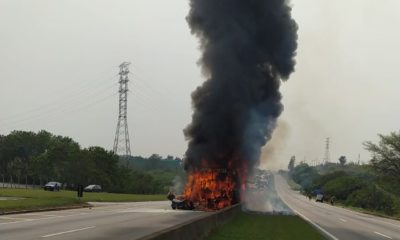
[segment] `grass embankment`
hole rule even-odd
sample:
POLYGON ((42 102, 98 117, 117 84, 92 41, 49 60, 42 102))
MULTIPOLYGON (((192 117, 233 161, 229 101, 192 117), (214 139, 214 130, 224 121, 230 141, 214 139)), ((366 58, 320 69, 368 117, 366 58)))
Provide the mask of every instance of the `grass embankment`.
POLYGON ((216 229, 208 236, 207 240, 245 240, 249 239, 278 240, 291 240, 296 239, 319 240, 326 239, 308 223, 297 216, 279 216, 261 215, 245 213, 240 213, 226 224, 216 229))
POLYGON ((87 205, 87 202, 126 202, 149 201, 165 200, 166 199, 165 195, 149 195, 127 194, 101 193, 84 193, 82 198, 78 200, 76 192, 72 191, 68 191, 52 192, 39 189, 0 189, 0 197, 12 197, 23 198, 18 200, 0 200, 0 213, 23 210, 33 210, 56 207, 81 206, 87 205))

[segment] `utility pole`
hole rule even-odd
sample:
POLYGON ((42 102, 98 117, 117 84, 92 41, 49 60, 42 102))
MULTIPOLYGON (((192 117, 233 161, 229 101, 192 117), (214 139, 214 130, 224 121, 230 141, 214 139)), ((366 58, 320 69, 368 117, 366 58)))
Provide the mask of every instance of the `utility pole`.
POLYGON ((326 164, 330 162, 330 138, 328 138, 330 137, 326 138, 325 145, 325 149, 324 164, 326 164))
POLYGON ((117 125, 114 142, 113 151, 116 154, 125 158, 131 156, 130 142, 128 130, 127 114, 128 88, 128 84, 129 80, 128 76, 129 72, 129 68, 130 62, 124 62, 118 67, 120 68, 119 75, 119 112, 117 125))

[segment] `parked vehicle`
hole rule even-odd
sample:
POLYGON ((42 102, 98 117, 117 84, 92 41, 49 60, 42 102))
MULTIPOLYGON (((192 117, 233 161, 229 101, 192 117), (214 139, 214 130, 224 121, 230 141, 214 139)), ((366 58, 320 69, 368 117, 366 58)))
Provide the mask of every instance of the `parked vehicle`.
POLYGON ((323 194, 317 194, 316 197, 316 202, 323 202, 323 194))
POLYGON ((167 196, 167 200, 168 198, 171 202, 171 208, 175 210, 175 209, 186 210, 193 210, 194 208, 194 206, 192 202, 189 202, 185 200, 183 196, 174 196, 176 195, 170 192, 169 192, 167 196))
POLYGON ((61 187, 62 184, 58 182, 49 182, 43 186, 43 189, 46 191, 59 191, 61 187))
POLYGON ((99 185, 89 185, 85 187, 84 190, 86 192, 100 192, 102 191, 102 187, 99 185))

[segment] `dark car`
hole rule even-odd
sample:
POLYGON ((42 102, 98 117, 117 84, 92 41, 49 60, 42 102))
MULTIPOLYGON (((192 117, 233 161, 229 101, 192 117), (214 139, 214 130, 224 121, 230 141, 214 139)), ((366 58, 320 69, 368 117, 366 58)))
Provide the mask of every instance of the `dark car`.
POLYGON ((178 197, 174 194, 170 192, 169 192, 167 196, 167 200, 168 198, 171 202, 171 208, 175 210, 175 209, 186 210, 193 210, 194 208, 193 203, 191 202, 186 201, 183 197, 184 196, 178 196, 178 197))
POLYGON ((47 184, 43 186, 43 189, 46 191, 59 191, 61 187, 61 183, 57 182, 48 182, 47 184))
POLYGON ((85 190, 83 191, 88 192, 100 192, 102 191, 102 187, 99 185, 89 185, 83 189, 85 190))

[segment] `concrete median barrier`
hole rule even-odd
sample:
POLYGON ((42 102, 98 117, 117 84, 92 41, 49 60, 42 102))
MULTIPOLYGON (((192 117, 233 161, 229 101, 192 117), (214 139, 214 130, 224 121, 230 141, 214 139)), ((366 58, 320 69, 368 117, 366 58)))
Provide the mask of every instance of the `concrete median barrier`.
POLYGON ((241 205, 237 204, 228 208, 212 213, 206 216, 202 216, 187 222, 174 226, 141 238, 140 240, 197 240, 202 239, 209 234, 212 230, 228 221, 234 217, 237 213, 241 211, 241 205))

